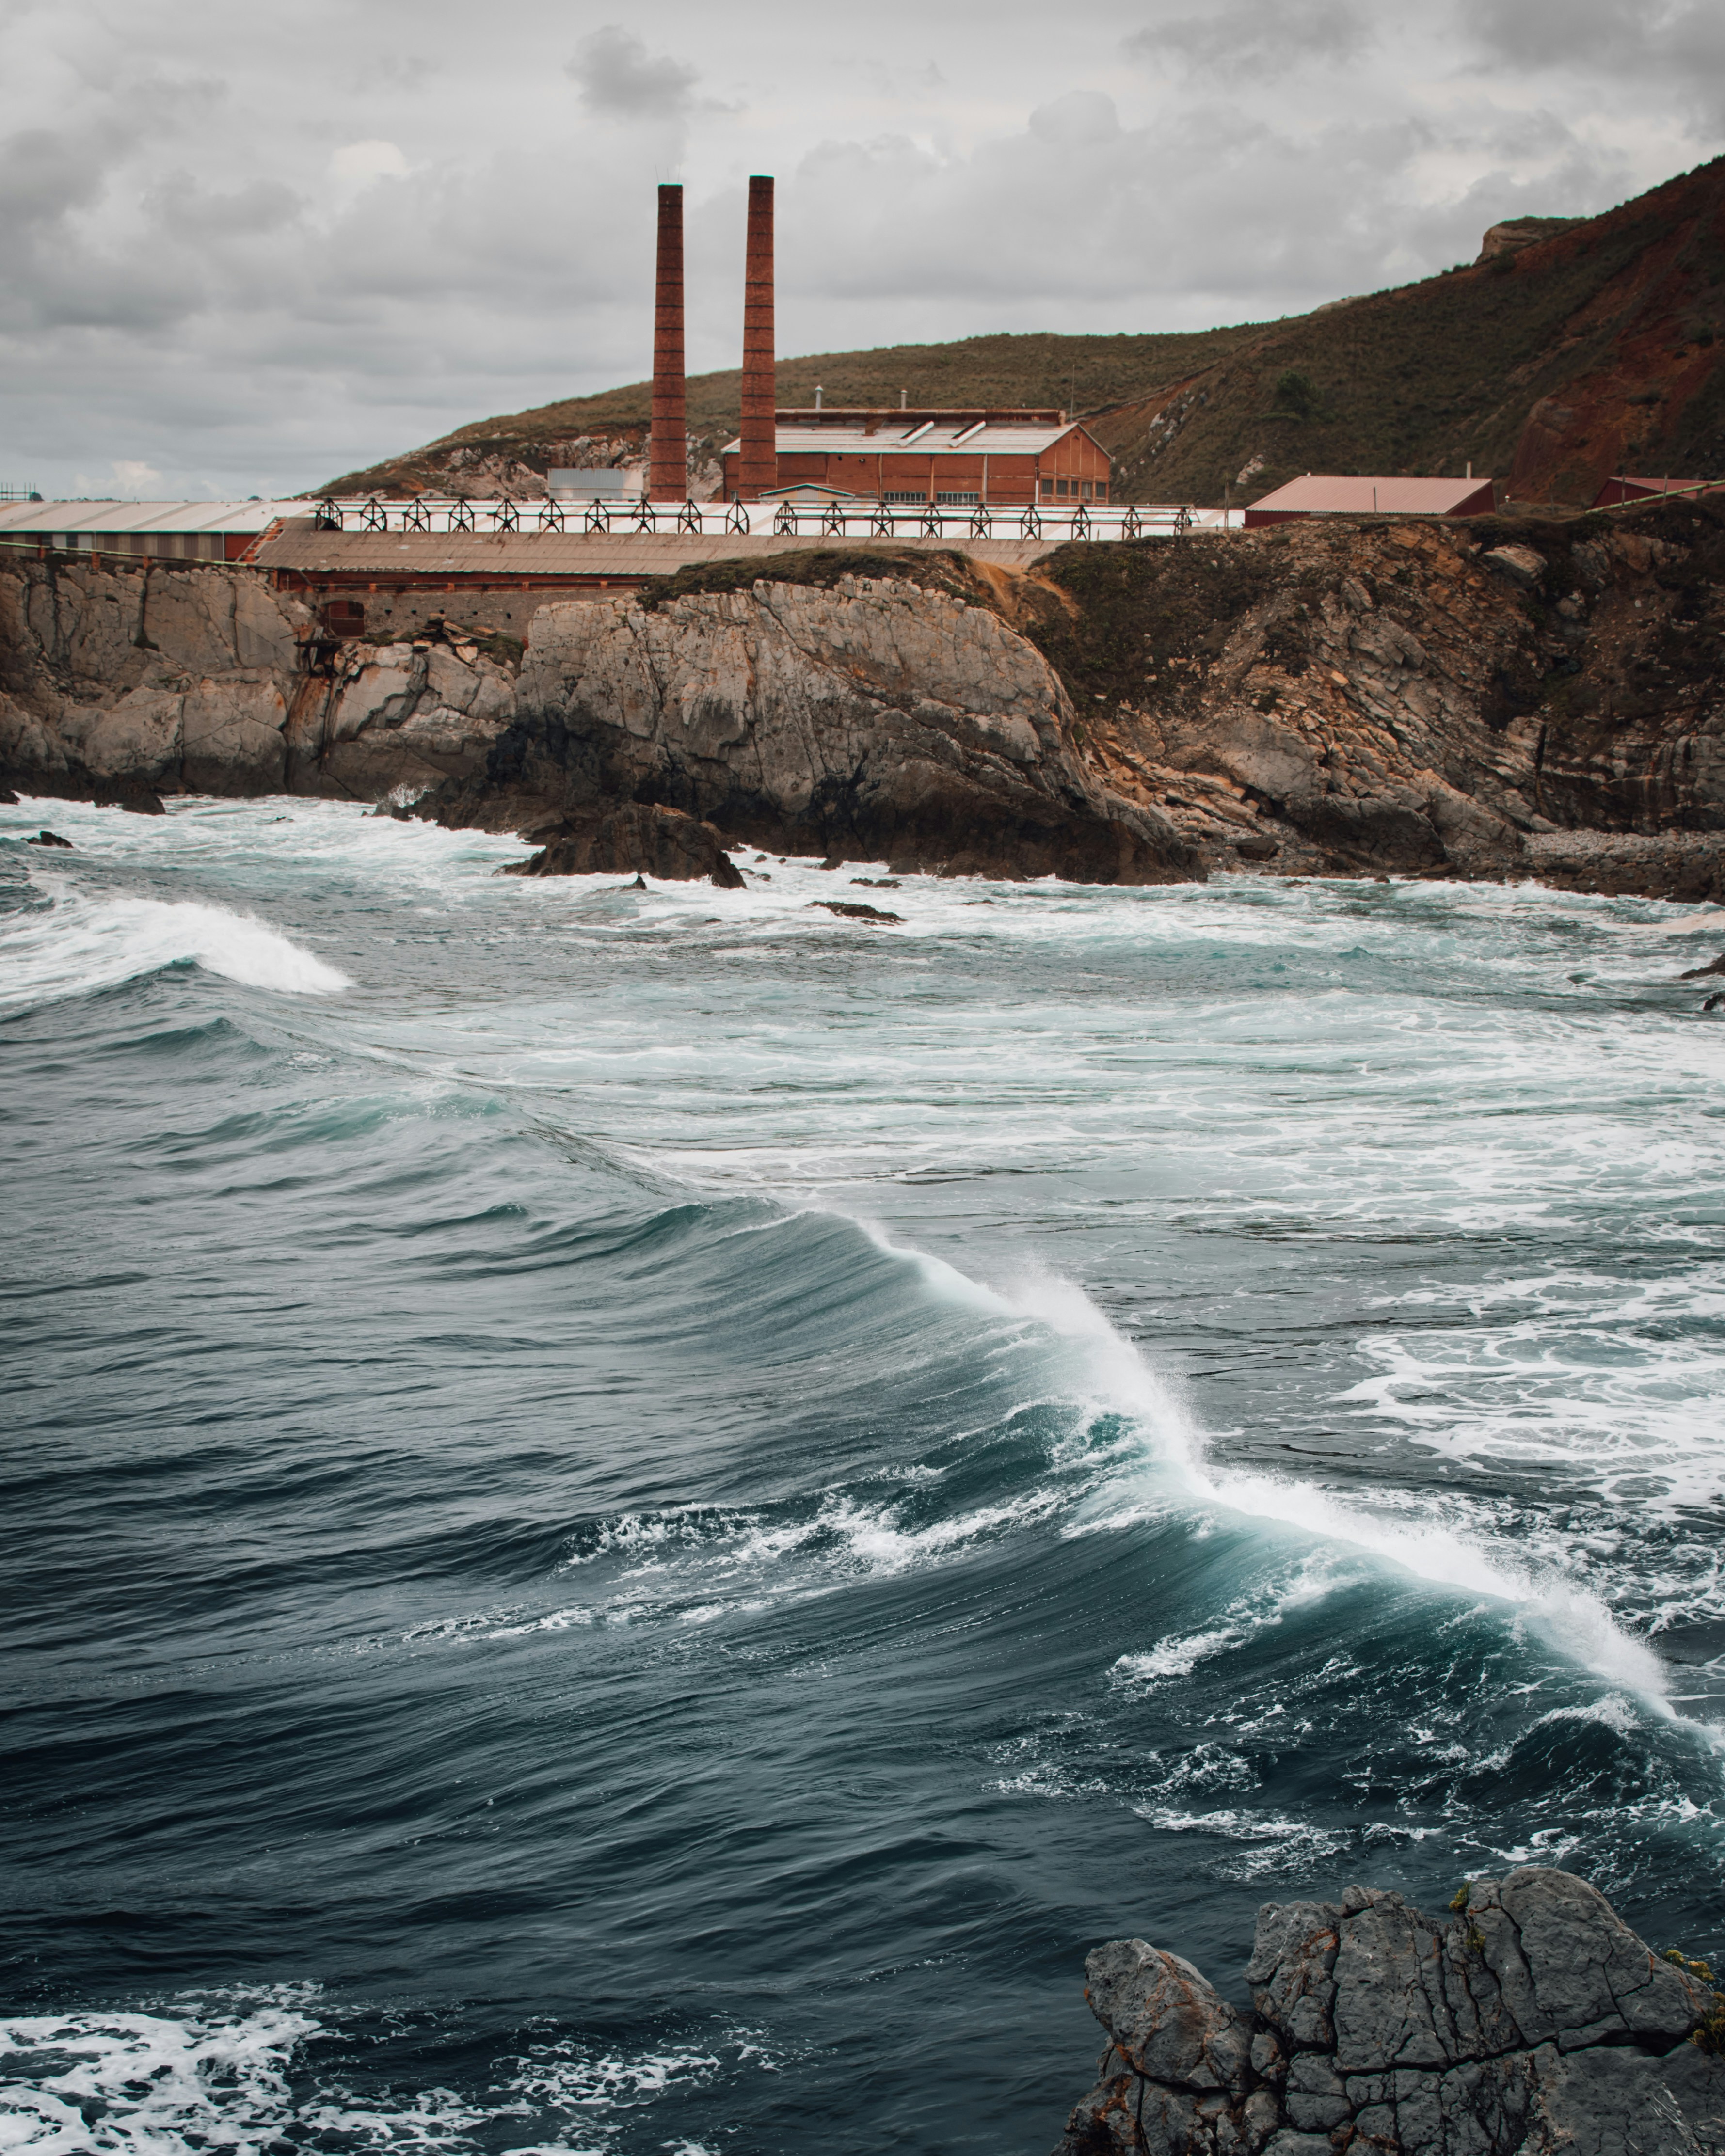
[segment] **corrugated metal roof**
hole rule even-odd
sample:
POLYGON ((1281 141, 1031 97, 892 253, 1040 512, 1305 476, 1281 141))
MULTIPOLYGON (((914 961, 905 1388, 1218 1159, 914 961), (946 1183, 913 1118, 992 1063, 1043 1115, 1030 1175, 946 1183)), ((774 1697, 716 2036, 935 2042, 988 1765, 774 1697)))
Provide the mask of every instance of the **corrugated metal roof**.
POLYGON ((1289 482, 1251 504, 1248 513, 1267 511, 1311 514, 1334 513, 1420 515, 1451 515, 1477 508, 1488 511, 1492 506, 1492 482, 1488 479, 1412 478, 1401 475, 1342 475, 1309 474, 1289 482))
POLYGON ((87 532, 116 533, 255 533, 278 517, 308 514, 308 505, 302 500, 233 502, 108 501, 39 501, 9 504, 0 509, 0 534, 33 531, 63 535, 87 532))
MULTIPOLYGON (((492 576, 501 580, 549 575, 627 578, 668 574, 685 565, 803 552, 824 545, 841 545, 847 552, 865 549, 864 540, 824 541, 809 534, 764 537, 567 533, 486 535, 337 532, 318 529, 311 518, 296 518, 255 552, 255 567, 305 573, 362 574, 385 583, 393 577, 492 576)), ((883 551, 956 551, 1005 567, 1029 566, 1059 541, 968 540, 954 536, 938 540, 904 538, 879 542, 883 551)))
MULTIPOLYGON (((966 418, 932 425, 912 414, 894 414, 891 424, 870 431, 863 425, 800 425, 781 423, 777 429, 777 453, 781 457, 797 454, 889 456, 902 454, 919 457, 956 454, 969 458, 984 454, 1039 455, 1070 434, 1087 431, 1075 424, 1044 425, 986 422, 979 428, 966 418), (914 423, 908 427, 899 423, 906 417, 914 423)), ((727 444, 724 454, 735 454, 740 448, 740 437, 727 444)))

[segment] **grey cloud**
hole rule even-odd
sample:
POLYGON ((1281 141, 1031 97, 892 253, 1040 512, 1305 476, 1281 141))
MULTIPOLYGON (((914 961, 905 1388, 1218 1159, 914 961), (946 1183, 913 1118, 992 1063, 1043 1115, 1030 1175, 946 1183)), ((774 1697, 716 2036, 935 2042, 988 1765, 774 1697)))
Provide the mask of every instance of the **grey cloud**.
POLYGON ((207 189, 186 172, 171 172, 143 198, 145 209, 165 230, 198 239, 233 236, 251 237, 277 229, 300 218, 306 207, 305 198, 282 182, 260 179, 228 192, 207 189))
POLYGON ((1362 9, 1352 0, 1229 0, 1230 3, 1142 28, 1127 40, 1128 49, 1149 60, 1169 54, 1227 81, 1266 78, 1309 60, 1341 61, 1353 59, 1364 50, 1372 33, 1362 9))
POLYGON ((686 110, 699 70, 667 55, 651 56, 640 38, 614 24, 600 28, 583 41, 567 70, 581 87, 583 100, 591 110, 628 118, 675 118, 686 110))
POLYGON ((30 130, 14 134, 0 142, 0 222, 32 226, 57 222, 74 208, 87 205, 100 195, 106 179, 101 162, 90 155, 90 146, 66 135, 46 130, 30 130))
POLYGON ((1602 96, 1609 98, 1611 85, 1660 85, 1678 109, 1699 115, 1712 128, 1725 124, 1725 10, 1714 0, 1459 0, 1458 23, 1480 49, 1481 64, 1486 69, 1509 67, 1538 74, 1566 71, 1600 78, 1602 96))
POLYGON ((89 235, 87 214, 101 203, 116 173, 136 146, 126 129, 88 126, 80 130, 23 131, 0 144, 0 275, 11 295, 12 325, 18 331, 55 326, 124 325, 140 329, 157 329, 182 318, 196 305, 203 288, 196 264, 145 261, 137 249, 105 249, 89 235))
POLYGON ((1064 147, 1084 149, 1111 140, 1121 132, 1117 110, 1112 99, 1101 93, 1076 90, 1032 110, 1028 123, 1030 132, 1042 141, 1064 147))

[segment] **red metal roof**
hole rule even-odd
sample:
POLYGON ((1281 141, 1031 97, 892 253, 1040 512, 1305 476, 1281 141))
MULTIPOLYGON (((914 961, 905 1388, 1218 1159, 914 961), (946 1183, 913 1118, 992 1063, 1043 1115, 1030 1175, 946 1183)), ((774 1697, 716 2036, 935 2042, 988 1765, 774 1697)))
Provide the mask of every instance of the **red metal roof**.
POLYGON ((1309 474, 1289 482, 1250 505, 1245 515, 1247 526, 1291 516, 1334 514, 1375 514, 1447 516, 1490 512, 1495 506, 1493 483, 1490 479, 1414 478, 1398 475, 1343 475, 1309 474))

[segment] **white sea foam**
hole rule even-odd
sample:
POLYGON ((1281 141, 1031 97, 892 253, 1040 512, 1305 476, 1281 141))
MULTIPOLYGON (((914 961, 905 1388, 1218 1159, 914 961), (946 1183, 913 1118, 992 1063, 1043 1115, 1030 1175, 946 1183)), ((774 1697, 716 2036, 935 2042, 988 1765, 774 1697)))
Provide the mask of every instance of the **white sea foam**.
POLYGON ((24 2016, 0 2021, 0 2148, 40 2156, 74 2156, 74 2151, 128 2152, 130 2156, 177 2156, 198 2148, 253 2148, 292 2115, 285 2070, 294 2049, 320 2025, 303 2008, 303 1996, 284 1994, 180 2019, 141 2013, 24 2016))
POLYGON ((251 2153, 285 2136, 355 2150, 414 2153, 414 2156, 471 2156, 485 2129, 541 2130, 544 2138, 516 2142, 507 2156, 605 2156, 620 2118, 678 2088, 701 2088, 731 2065, 772 2072, 778 2063, 742 2031, 712 2046, 673 2043, 631 2052, 595 2045, 575 2035, 547 2038, 495 2063, 490 2082, 464 2097, 436 2086, 369 2102, 336 2077, 308 2084, 295 2056, 307 2038, 338 2032, 311 1985, 186 2000, 184 2012, 89 2012, 0 2019, 0 2149, 10 2156, 191 2156, 212 2149, 251 2153))
POLYGON ((341 972, 259 919, 213 905, 128 897, 92 899, 68 889, 59 879, 46 878, 54 896, 51 906, 13 916, 0 935, 0 1007, 22 1007, 111 987, 171 965, 193 963, 246 986, 295 994, 330 994, 352 985, 341 972))

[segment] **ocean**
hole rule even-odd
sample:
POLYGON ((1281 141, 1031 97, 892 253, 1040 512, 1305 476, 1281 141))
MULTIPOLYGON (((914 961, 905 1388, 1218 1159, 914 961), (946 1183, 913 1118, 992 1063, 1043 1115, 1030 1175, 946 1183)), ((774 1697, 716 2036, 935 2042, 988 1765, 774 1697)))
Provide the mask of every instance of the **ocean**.
POLYGON ((1256 1907, 1368 1881, 1440 1909, 1468 1876, 1548 1862, 1583 1872, 1658 1947, 1725 1944, 1725 1434, 1721 1411, 1722 1026, 1678 974, 1725 950, 1725 911, 1482 884, 1238 877, 1142 891, 910 879, 737 852, 749 889, 496 877, 522 845, 321 802, 195 800, 157 819, 54 801, 0 809, 0 1021, 6 1148, 1 2148, 18 2151, 790 2155, 895 2150, 1046 2156, 1101 2046, 1081 1994, 1085 1950, 1122 1933, 1173 1948, 1238 1999, 1256 1907), (822 900, 891 909, 897 924, 836 917, 822 900), (23 844, 45 822, 74 851, 23 844))

